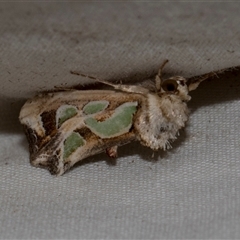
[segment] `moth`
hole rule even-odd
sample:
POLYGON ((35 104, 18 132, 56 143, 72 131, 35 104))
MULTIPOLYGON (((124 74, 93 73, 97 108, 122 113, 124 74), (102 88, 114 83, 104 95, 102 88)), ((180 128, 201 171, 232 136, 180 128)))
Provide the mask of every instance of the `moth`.
POLYGON ((155 78, 154 87, 144 87, 140 85, 134 85, 116 84, 79 73, 73 72, 71 73, 91 78, 102 84, 109 85, 112 89, 108 90, 77 90, 73 89, 62 91, 55 91, 39 94, 25 103, 20 112, 19 119, 24 128, 29 143, 30 161, 33 166, 47 168, 51 174, 60 175, 64 173, 77 162, 89 156, 97 154, 104 151, 111 157, 116 157, 118 147, 133 141, 138 141, 143 145, 150 148, 155 151, 161 149, 165 150, 171 147, 171 143, 177 138, 180 129, 184 127, 188 119, 189 113, 187 103, 191 98, 189 92, 196 89, 201 82, 223 72, 232 70, 235 68, 230 68, 187 79, 181 76, 174 76, 164 80, 162 78, 162 70, 167 62, 167 59, 161 66, 155 78))

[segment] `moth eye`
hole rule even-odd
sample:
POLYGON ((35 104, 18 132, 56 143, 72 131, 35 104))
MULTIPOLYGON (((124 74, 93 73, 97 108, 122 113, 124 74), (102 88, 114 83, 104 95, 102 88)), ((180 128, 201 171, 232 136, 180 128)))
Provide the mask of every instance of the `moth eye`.
POLYGON ((175 92, 177 90, 178 86, 177 82, 174 80, 167 80, 163 82, 161 87, 162 87, 163 90, 167 92, 175 92))

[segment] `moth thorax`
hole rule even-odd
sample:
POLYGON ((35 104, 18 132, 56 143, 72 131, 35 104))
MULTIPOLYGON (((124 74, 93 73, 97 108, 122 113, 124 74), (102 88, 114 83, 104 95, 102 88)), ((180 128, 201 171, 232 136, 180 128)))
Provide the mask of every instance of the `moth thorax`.
POLYGON ((180 76, 174 76, 170 78, 163 81, 161 85, 161 92, 164 92, 172 94, 179 96, 182 101, 188 101, 192 98, 187 94, 189 93, 187 85, 187 81, 184 77, 180 76))

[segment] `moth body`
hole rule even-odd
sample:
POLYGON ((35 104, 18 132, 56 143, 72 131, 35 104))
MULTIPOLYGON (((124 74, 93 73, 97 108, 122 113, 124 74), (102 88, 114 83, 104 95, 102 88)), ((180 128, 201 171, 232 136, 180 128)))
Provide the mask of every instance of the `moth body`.
POLYGON ((87 157, 101 152, 106 150, 109 155, 113 157, 117 155, 117 147, 127 143, 131 141, 138 140, 144 145, 154 150, 165 149, 170 146, 170 142, 176 139, 176 135, 181 128, 184 127, 188 113, 186 104, 176 93, 163 91, 154 93, 140 87, 123 86, 119 85, 120 90, 98 90, 82 91, 74 90, 41 94, 32 99, 27 101, 20 112, 20 122, 24 125, 30 148, 30 156, 31 162, 34 166, 45 167, 53 174, 61 175, 77 162, 87 157))

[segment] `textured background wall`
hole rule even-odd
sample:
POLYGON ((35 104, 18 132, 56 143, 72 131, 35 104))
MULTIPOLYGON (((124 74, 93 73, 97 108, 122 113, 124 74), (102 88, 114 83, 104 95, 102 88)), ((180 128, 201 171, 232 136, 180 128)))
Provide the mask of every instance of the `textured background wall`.
POLYGON ((223 68, 240 65, 240 20, 239 15, 240 7, 238 3, 133 3, 115 2, 75 3, 70 1, 62 3, 43 2, 39 3, 0 3, 0 47, 1 51, 0 64, 1 79, 0 100, 1 111, 0 126, 0 221, 0 237, 5 238, 165 238, 240 238, 240 206, 239 113, 239 74, 226 74, 218 80, 204 83, 192 95, 193 99, 190 103, 191 115, 188 126, 168 153, 158 152, 152 160, 152 152, 136 143, 120 148, 119 157, 113 166, 103 154, 88 159, 60 178, 53 177, 47 171, 31 167, 28 158, 28 146, 18 120, 18 113, 25 100, 40 91, 63 85, 90 84, 90 80, 70 75, 69 70, 78 70, 108 80, 116 81, 125 79, 129 82, 143 79, 155 73, 163 60, 167 58, 170 62, 165 69, 167 75, 177 74, 188 77, 201 74, 223 68))

